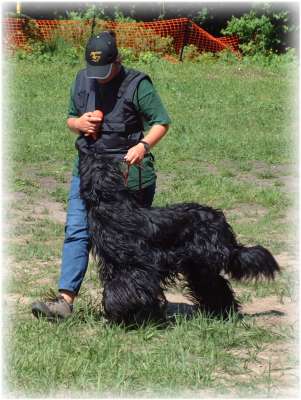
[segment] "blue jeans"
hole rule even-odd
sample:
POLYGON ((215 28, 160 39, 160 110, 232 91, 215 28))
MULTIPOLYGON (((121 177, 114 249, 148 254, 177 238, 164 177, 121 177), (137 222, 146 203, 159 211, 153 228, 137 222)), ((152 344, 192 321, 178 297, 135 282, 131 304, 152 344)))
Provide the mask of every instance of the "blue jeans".
MULTIPOLYGON (((80 178, 77 176, 72 176, 71 185, 68 202, 67 219, 65 229, 65 238, 62 253, 62 257, 61 272, 59 282, 59 290, 66 290, 77 294, 85 275, 88 265, 90 246, 90 240, 88 230, 87 212, 84 202, 80 197, 80 178)), ((154 198, 155 190, 155 183, 137 192, 132 193, 144 207, 150 207, 154 198)))

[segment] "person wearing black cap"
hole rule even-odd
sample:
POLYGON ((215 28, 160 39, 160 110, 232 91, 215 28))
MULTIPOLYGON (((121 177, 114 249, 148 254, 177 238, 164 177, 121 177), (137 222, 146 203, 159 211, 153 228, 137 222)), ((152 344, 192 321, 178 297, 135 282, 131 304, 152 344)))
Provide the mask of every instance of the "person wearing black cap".
MULTIPOLYGON (((124 160, 131 166, 129 170, 128 185, 133 194, 142 205, 146 207, 151 206, 155 192, 156 176, 154 169, 154 159, 150 149, 158 143, 166 133, 171 121, 155 89, 149 76, 136 70, 125 68, 121 62, 114 33, 110 31, 100 33, 90 38, 87 44, 85 54, 86 68, 78 72, 76 78, 71 87, 67 126, 75 133, 80 135, 78 140, 84 140, 97 151, 108 153, 120 160, 124 160), (103 111, 103 117, 97 117, 95 110, 103 111), (148 131, 145 137, 144 131, 148 131)), ((90 244, 87 226, 87 215, 84 203, 79 196, 78 156, 74 164, 69 197, 60 277, 59 282, 59 295, 50 300, 37 301, 32 304, 32 312, 37 317, 42 317, 52 320, 68 318, 72 313, 73 302, 78 293, 87 270, 90 244)))

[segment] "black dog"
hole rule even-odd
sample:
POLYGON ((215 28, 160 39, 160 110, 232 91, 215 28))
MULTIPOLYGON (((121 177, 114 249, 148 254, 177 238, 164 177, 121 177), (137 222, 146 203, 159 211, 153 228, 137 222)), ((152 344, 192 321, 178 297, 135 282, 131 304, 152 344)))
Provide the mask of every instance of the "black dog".
POLYGON ((239 303, 235 298, 229 282, 221 274, 225 274, 237 280, 262 277, 274 278, 275 272, 279 270, 278 264, 268 250, 260 246, 246 247, 237 242, 233 230, 226 220, 222 211, 194 203, 175 204, 165 208, 158 207, 150 208, 142 208, 126 186, 119 162, 104 154, 96 154, 85 138, 81 137, 77 142, 80 155, 79 167, 81 182, 81 195, 87 205, 89 227, 91 238, 92 252, 98 261, 101 277, 104 287, 102 303, 105 315, 110 321, 127 324, 138 323, 151 319, 159 319, 163 318, 166 301, 163 290, 181 275, 186 280, 189 293, 195 304, 208 313, 225 315, 239 310, 239 303))

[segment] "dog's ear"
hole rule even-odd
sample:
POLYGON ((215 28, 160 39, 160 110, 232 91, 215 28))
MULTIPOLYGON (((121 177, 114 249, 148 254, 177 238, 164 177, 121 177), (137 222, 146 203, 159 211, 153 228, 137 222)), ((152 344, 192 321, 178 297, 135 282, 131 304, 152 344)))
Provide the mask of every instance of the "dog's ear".
POLYGON ((125 190, 125 180, 120 168, 120 162, 112 159, 113 158, 102 158, 95 161, 92 177, 92 189, 97 195, 101 199, 108 201, 109 199, 112 200, 116 197, 117 192, 125 190))

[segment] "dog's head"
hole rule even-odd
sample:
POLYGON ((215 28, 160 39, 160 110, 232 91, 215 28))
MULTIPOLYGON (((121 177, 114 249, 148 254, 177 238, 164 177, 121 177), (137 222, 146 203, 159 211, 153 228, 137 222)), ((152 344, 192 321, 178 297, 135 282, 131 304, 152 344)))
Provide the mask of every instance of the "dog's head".
POLYGON ((125 182, 125 178, 121 170, 121 163, 110 156, 92 153, 80 153, 79 171, 81 182, 81 197, 89 203, 87 204, 94 205, 99 204, 100 201, 109 202, 120 201, 127 191, 125 182))

